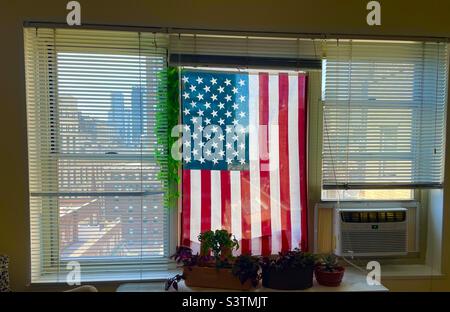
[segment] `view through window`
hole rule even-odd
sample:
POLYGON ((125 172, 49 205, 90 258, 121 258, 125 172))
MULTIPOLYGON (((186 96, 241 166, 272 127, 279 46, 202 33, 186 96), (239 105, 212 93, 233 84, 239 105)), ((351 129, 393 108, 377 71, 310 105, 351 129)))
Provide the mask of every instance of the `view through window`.
POLYGON ((25 28, 25 57, 26 63, 31 244, 31 278, 33 282, 50 282, 66 278, 68 262, 76 261, 80 264, 84 280, 119 278, 115 273, 130 279, 139 278, 139 272, 167 265, 169 252, 169 211, 165 198, 168 189, 167 174, 167 113, 164 107, 167 93, 167 51, 163 42, 152 33, 40 28, 25 28), (98 276, 108 271, 108 276, 98 276))
POLYGON ((384 189, 380 190, 372 189, 363 189, 361 190, 322 190, 322 200, 328 201, 349 200, 361 201, 382 200, 386 201, 393 200, 414 200, 414 191, 411 189, 384 189))
POLYGON ((155 108, 151 97, 155 90, 148 89, 147 74, 141 70, 146 67, 146 62, 159 61, 137 56, 72 53, 57 53, 57 91, 58 95, 57 108, 57 122, 53 130, 56 144, 53 152, 57 160, 58 190, 67 196, 58 196, 59 217, 60 251, 62 259, 106 257, 124 258, 135 257, 162 257, 167 253, 164 246, 166 225, 162 183, 156 177, 160 167, 155 160, 155 108))

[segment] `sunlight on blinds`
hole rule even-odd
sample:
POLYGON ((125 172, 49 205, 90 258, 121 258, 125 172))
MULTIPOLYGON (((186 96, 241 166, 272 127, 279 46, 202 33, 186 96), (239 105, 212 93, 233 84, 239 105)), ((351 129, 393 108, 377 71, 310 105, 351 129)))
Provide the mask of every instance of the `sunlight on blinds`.
POLYGON ((323 188, 348 188, 363 189, 381 187, 440 187, 443 181, 445 125, 447 90, 447 45, 442 43, 400 42, 373 41, 329 40, 327 44, 323 78, 324 131, 323 138, 323 188))
POLYGON ((168 254, 168 211, 164 201, 167 183, 157 175, 164 177, 167 171, 163 156, 157 159, 164 151, 164 143, 156 139, 156 115, 164 116, 158 104, 165 100, 165 82, 166 54, 164 36, 147 33, 108 31, 27 28, 25 34, 29 155, 32 274, 32 282, 65 280, 67 261, 77 260, 81 265, 82 279, 89 279, 85 273, 100 274, 109 271, 111 278, 116 272, 135 273, 150 268, 154 264, 166 264, 168 254))

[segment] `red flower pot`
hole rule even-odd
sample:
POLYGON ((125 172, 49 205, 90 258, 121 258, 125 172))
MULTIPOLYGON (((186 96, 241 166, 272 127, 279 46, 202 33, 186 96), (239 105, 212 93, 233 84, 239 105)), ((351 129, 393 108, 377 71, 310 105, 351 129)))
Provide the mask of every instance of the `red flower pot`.
POLYGON ((324 267, 320 266, 317 266, 314 271, 317 282, 321 285, 335 287, 340 285, 345 271, 345 267, 337 267, 333 272, 327 271, 326 271, 324 267))

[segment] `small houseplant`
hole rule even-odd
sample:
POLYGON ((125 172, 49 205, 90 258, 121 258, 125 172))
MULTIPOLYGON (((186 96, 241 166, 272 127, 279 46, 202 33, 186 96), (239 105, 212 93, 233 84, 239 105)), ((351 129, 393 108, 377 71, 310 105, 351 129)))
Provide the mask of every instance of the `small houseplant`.
POLYGON ((241 284, 244 284, 249 281, 253 287, 257 287, 261 278, 259 262, 259 258, 248 255, 239 255, 234 261, 232 267, 232 274, 240 279, 241 284))
POLYGON ((260 265, 262 269, 262 283, 264 287, 285 290, 297 290, 310 288, 313 284, 313 275, 314 265, 316 260, 313 254, 303 252, 296 248, 295 250, 280 253, 275 258, 271 257, 267 257, 261 258, 260 265))
POLYGON ((200 250, 200 255, 204 256, 209 255, 211 251, 216 261, 224 261, 232 256, 232 251, 239 249, 239 244, 235 237, 232 237, 232 234, 227 232, 226 230, 217 230, 215 231, 209 231, 203 232, 199 234, 198 239, 201 243, 200 250))
POLYGON ((201 243, 201 254, 193 254, 191 248, 182 246, 177 248, 177 252, 170 258, 176 259, 174 260, 183 267, 183 274, 178 274, 172 278, 168 279, 166 283, 166 290, 173 286, 177 291, 179 282, 183 279, 186 285, 192 287, 205 287, 246 290, 257 286, 260 279, 258 258, 245 255, 234 257, 231 255, 233 250, 239 248, 238 242, 227 231, 221 230, 214 231, 209 231, 199 234, 199 240, 201 243))
POLYGON ((330 254, 321 258, 321 259, 316 265, 314 271, 317 282, 321 285, 326 286, 330 286, 335 287, 340 285, 345 272, 345 268, 339 265, 338 257, 332 254, 330 254))

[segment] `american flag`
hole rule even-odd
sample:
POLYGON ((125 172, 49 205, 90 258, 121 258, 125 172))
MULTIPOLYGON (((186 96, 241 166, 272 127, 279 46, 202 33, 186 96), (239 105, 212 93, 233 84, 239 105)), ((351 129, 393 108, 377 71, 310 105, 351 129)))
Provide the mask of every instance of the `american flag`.
POLYGON ((237 253, 269 255, 297 247, 307 250, 306 181, 306 100, 307 76, 302 73, 232 72, 204 70, 182 70, 181 75, 181 91, 183 130, 182 223, 181 239, 183 244, 199 250, 198 234, 208 230, 225 229, 234 234, 242 246, 237 253))

